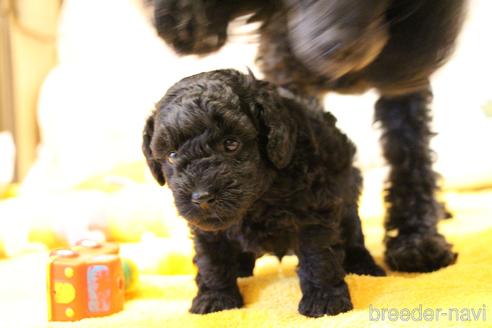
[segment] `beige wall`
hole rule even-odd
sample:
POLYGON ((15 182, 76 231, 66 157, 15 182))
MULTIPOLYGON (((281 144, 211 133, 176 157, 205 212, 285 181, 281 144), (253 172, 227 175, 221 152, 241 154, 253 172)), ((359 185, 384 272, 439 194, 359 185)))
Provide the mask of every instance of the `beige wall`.
POLYGON ((38 135, 36 121, 36 108, 39 91, 42 82, 48 72, 56 63, 56 56, 55 41, 57 21, 61 0, 16 0, 12 1, 0 0, 4 6, 9 2, 9 12, 8 21, 10 32, 11 55, 14 98, 13 96, 15 122, 14 127, 14 133, 17 149, 17 177, 22 180, 35 157, 35 152, 38 141, 38 135))

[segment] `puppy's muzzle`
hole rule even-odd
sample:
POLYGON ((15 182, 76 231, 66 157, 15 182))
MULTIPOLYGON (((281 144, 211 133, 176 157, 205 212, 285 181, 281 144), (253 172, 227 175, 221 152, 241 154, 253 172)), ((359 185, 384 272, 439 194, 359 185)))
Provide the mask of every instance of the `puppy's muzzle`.
POLYGON ((210 204, 212 204, 215 200, 215 198, 210 192, 206 191, 193 191, 191 195, 191 202, 196 205, 203 209, 208 209, 210 204))

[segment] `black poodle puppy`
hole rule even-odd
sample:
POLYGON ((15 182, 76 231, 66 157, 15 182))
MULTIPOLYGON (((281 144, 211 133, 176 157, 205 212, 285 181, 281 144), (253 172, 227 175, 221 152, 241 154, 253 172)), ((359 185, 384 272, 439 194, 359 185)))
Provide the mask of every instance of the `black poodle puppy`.
POLYGON ((234 70, 217 70, 185 78, 170 88, 146 123, 143 140, 143 151, 153 175, 162 186, 166 182, 173 193, 177 210, 188 222, 193 236, 196 254, 194 261, 198 268, 196 279, 198 290, 190 311, 194 313, 208 313, 242 306, 243 302, 235 278, 252 275, 256 258, 265 253, 274 254, 281 259, 286 254, 295 253, 299 260, 298 274, 303 295, 298 312, 308 316, 317 317, 327 314, 332 315, 352 309, 349 292, 344 278, 346 272, 379 276, 385 273, 374 261, 364 244, 357 204, 361 185, 361 175, 353 165, 355 147, 347 137, 335 127, 336 120, 331 114, 322 112, 315 98, 303 99, 286 90, 234 70))
POLYGON ((172 45, 181 54, 204 53, 216 50, 226 42, 228 22, 239 15, 252 12, 252 20, 261 20, 258 62, 267 79, 277 85, 309 95, 320 96, 327 92, 358 93, 374 88, 381 94, 376 106, 375 120, 381 124, 383 153, 391 167, 386 198, 388 210, 385 226, 387 231, 385 260, 392 269, 403 271, 428 272, 455 263, 457 255, 442 235, 437 232, 437 221, 445 213, 436 198, 438 188, 437 175, 432 168, 433 156, 428 144, 433 134, 430 127, 431 117, 429 106, 432 98, 430 76, 445 63, 452 51, 463 21, 467 0, 290 0, 238 1, 170 0, 154 2, 155 25, 161 37, 172 45), (209 48, 201 45, 206 38, 181 37, 192 35, 199 36, 203 34, 216 36, 219 41, 209 48), (215 15, 218 9, 226 11, 224 15, 215 15), (195 4, 184 9, 183 4, 195 4))

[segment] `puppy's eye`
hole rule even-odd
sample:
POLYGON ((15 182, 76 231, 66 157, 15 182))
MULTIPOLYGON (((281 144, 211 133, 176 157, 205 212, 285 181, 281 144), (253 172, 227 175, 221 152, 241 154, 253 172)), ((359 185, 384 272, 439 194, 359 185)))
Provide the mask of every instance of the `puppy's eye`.
POLYGON ((167 161, 171 164, 175 164, 175 162, 177 158, 177 152, 173 151, 174 152, 170 152, 167 157, 167 161))
POLYGON ((224 141, 224 150, 227 152, 234 152, 238 150, 240 146, 240 142, 234 139, 229 138, 224 141))

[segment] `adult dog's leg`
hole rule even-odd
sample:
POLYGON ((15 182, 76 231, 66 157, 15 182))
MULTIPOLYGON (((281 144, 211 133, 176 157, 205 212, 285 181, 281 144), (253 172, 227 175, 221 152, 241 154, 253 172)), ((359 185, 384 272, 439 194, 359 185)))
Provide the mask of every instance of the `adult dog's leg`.
POLYGON ((382 139, 383 153, 391 167, 386 198, 388 210, 385 226, 387 232, 385 239, 386 246, 385 259, 388 265, 394 270, 410 272, 430 272, 449 265, 455 262, 457 255, 451 251, 451 246, 442 235, 437 232, 437 222, 441 215, 441 207, 435 199, 435 195, 437 188, 436 175, 432 168, 432 153, 428 145, 433 134, 430 129, 431 116, 429 106, 432 96, 431 91, 427 89, 411 94, 391 97, 383 95, 376 104, 376 120, 381 123, 383 132, 382 139))
POLYGON ((198 293, 193 300, 190 312, 195 313, 204 314, 229 309, 242 307, 243 301, 236 282, 238 265, 237 259, 238 251, 222 234, 218 233, 195 232, 194 241, 196 254, 194 258, 194 262, 198 268, 198 273, 196 277, 196 282, 198 286, 198 293))
POLYGON ((308 227, 303 227, 299 233, 299 249, 296 251, 299 259, 299 266, 298 273, 303 296, 299 304, 299 312, 304 315, 312 317, 319 317, 326 314, 333 315, 353 309, 348 289, 344 280, 345 272, 343 268, 343 250, 342 245, 333 244, 337 238, 333 236, 333 231, 321 226, 310 226, 308 227))

